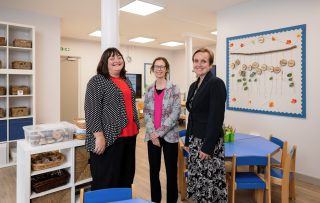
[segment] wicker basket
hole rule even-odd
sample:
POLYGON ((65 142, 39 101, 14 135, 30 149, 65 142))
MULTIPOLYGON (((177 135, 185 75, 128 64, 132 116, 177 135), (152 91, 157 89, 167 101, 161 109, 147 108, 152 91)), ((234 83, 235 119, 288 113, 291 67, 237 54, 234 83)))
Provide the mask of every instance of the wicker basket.
POLYGON ((28 61, 13 61, 12 64, 12 69, 28 69, 28 70, 32 69, 32 63, 28 61))
POLYGON ((29 108, 25 107, 11 107, 10 110, 10 116, 12 117, 27 116, 29 115, 29 108))
POLYGON ((86 139, 86 134, 74 134, 74 139, 77 139, 82 140, 86 139))
POLYGON ((16 47, 31 48, 32 48, 32 41, 30 40, 18 39, 14 39, 13 42, 13 46, 16 47))
POLYGON ((31 156, 32 170, 36 171, 54 167, 58 166, 64 163, 65 157, 63 154, 57 151, 53 151, 51 152, 47 152, 36 154, 35 154, 31 156))
MULTIPOLYGON (((11 86, 10 89, 10 95, 26 95, 30 94, 30 87, 26 86, 11 86)), ((1 90, 0 92, 1 94, 1 90)))
POLYGON ((5 111, 3 108, 0 108, 0 118, 2 118, 6 116, 5 111))
POLYGON ((88 164, 89 154, 83 145, 80 147, 76 147, 75 152, 75 182, 76 182, 90 178, 91 178, 91 176, 90 165, 88 164))
POLYGON ((31 187, 34 192, 38 193, 52 189, 66 184, 69 182, 70 176, 69 172, 66 172, 68 171, 61 169, 63 170, 59 170, 42 174, 34 176, 31 179, 31 187))
POLYGON ((75 125, 82 129, 86 129, 86 125, 85 120, 84 118, 75 118, 74 121, 75 125))
POLYGON ((71 201, 71 189, 65 189, 60 191, 48 194, 44 196, 39 197, 34 199, 31 199, 31 203, 70 203, 71 201))
POLYGON ((6 87, 0 86, 0 95, 5 95, 6 93, 6 87))
POLYGON ((0 37, 0 46, 5 46, 6 44, 6 42, 5 37, 0 37))

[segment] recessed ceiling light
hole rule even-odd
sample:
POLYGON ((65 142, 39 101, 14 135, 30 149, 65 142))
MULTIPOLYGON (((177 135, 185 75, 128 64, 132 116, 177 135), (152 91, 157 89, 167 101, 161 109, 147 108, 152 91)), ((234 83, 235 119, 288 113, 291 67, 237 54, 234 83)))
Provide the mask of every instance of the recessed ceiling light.
POLYGON ((171 41, 169 42, 161 43, 160 45, 172 47, 183 45, 183 43, 171 41))
POLYGON ((212 31, 214 32, 210 32, 212 33, 210 34, 217 35, 217 31, 212 31))
POLYGON ((148 3, 137 0, 133 2, 132 2, 121 8, 119 9, 122 11, 123 11, 139 15, 145 16, 153 13, 163 9, 163 7, 158 6, 148 3))
POLYGON ((152 38, 140 37, 138 37, 136 38, 131 39, 128 41, 132 42, 145 43, 150 42, 156 40, 152 38))
POLYGON ((91 36, 97 37, 101 37, 101 32, 102 31, 99 30, 95 31, 89 34, 91 36))

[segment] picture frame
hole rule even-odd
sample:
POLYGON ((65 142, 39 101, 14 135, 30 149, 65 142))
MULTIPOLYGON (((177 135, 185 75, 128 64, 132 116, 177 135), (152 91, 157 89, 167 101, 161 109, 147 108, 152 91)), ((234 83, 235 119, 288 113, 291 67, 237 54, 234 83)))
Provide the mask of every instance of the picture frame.
POLYGON ((306 118, 306 24, 266 31, 231 37, 226 38, 226 67, 227 91, 227 109, 230 110, 284 116, 306 118))

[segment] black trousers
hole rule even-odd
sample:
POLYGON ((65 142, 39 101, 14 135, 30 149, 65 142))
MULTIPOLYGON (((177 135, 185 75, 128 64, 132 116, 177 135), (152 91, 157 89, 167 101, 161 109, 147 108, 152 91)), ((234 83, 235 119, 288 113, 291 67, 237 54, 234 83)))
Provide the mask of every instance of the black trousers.
POLYGON ((148 141, 148 154, 149 162, 150 178, 151 194, 151 198, 152 202, 161 203, 161 187, 160 183, 159 174, 161 166, 161 149, 163 149, 164 158, 166 171, 167 181, 167 203, 176 203, 178 198, 177 175, 177 171, 178 149, 178 143, 167 143, 164 139, 160 138, 160 147, 153 145, 152 141, 148 141))
POLYGON ((90 151, 90 166, 92 178, 91 190, 96 190, 106 188, 113 188, 124 187, 131 188, 131 185, 133 182, 135 171, 135 159, 136 139, 136 135, 131 137, 122 137, 117 139, 113 145, 107 147, 103 154, 98 155, 90 151))

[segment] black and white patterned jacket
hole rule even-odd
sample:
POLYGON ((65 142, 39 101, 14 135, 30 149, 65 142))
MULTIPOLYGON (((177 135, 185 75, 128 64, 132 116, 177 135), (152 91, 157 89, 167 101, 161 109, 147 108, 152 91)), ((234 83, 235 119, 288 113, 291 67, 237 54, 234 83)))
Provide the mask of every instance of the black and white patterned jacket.
MULTIPOLYGON (((106 139, 106 147, 107 147, 113 144, 122 130, 127 125, 128 121, 123 95, 121 91, 117 86, 112 80, 106 79, 103 75, 97 74, 91 78, 87 85, 87 88, 85 98, 85 104, 84 108, 85 112, 86 128, 86 139, 85 146, 88 151, 94 151, 95 147, 95 138, 93 133, 101 131, 103 132, 106 139)), ((127 78, 125 81, 128 85, 131 90, 132 95, 132 99, 134 118, 136 124, 139 130, 139 123, 135 101, 135 93, 130 82, 127 78)))

